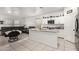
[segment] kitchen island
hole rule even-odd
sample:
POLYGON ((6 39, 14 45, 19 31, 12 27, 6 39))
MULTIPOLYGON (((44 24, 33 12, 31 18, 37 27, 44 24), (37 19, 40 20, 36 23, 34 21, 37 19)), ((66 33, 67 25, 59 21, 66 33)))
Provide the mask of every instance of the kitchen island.
POLYGON ((57 36, 58 30, 54 29, 56 30, 44 30, 34 29, 30 29, 29 32, 29 38, 32 40, 34 40, 48 45, 51 47, 57 48, 57 36))

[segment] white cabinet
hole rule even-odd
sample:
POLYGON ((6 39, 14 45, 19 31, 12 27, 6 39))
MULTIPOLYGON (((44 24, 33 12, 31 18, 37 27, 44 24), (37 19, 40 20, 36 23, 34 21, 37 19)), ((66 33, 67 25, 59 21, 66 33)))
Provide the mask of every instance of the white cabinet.
POLYGON ((64 38, 64 29, 59 29, 58 32, 59 30, 58 35, 58 37, 60 37, 64 38))
POLYGON ((55 31, 42 31, 38 30, 40 31, 36 30, 29 30, 29 38, 32 40, 34 40, 48 45, 52 47, 57 48, 57 32, 55 31))

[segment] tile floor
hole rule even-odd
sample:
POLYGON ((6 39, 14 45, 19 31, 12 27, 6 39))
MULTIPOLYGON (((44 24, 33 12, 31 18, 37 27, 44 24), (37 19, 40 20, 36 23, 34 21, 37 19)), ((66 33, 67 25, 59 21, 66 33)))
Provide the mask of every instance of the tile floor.
MULTIPOLYGON (((6 39, 6 38, 2 36, 0 38, 2 38, 0 39, 5 38, 6 40, 6 44, 4 45, 5 44, 1 44, 0 49, 0 51, 76 51, 76 49, 75 44, 73 44, 69 42, 64 40, 65 39, 57 38, 59 39, 58 42, 58 48, 54 48, 40 42, 39 42, 32 40, 29 39, 28 35, 24 34, 23 34, 18 37, 22 40, 16 41, 18 42, 8 43, 8 40, 7 42, 8 38, 6 39), (26 37, 26 38, 25 39, 25 37, 26 37)), ((4 43, 5 43, 5 42, 4 41, 4 43)))
MULTIPOLYGON (((35 41, 29 39, 28 36, 29 35, 23 34, 20 36, 20 39, 23 39, 16 42, 10 43, 9 43, 4 44, 6 45, 0 46, 0 51, 55 51, 56 49, 42 43, 35 41), (24 38, 25 37, 27 38, 24 38)), ((0 37, 3 38, 5 37, 0 37)), ((8 39, 7 37, 7 39, 6 42, 8 39)))

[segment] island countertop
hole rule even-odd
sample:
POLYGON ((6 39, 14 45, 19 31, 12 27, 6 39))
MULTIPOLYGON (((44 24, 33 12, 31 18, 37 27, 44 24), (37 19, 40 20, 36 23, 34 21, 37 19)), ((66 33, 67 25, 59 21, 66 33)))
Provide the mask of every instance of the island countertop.
POLYGON ((38 31, 45 32, 49 32, 58 33, 60 31, 57 29, 50 29, 52 30, 46 29, 47 30, 43 29, 39 30, 41 29, 29 29, 32 31, 38 31))

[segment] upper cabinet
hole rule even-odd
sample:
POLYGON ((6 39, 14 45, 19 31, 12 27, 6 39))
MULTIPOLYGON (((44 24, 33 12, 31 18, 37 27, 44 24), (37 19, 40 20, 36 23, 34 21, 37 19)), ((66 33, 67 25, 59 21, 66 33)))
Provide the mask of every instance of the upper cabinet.
POLYGON ((67 16, 67 15, 70 16, 68 15, 72 16, 70 15, 76 16, 78 13, 78 8, 76 7, 68 7, 64 9, 64 15, 67 16))

